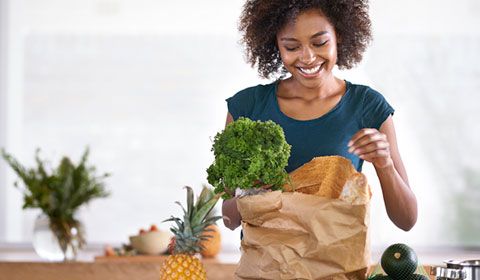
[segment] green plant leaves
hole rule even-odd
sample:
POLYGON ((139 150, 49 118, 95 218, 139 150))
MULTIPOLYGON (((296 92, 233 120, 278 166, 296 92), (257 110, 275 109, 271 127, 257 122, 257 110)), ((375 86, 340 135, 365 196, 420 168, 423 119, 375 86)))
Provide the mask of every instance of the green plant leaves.
MULTIPOLYGON (((24 187, 22 190, 24 198, 23 208, 39 208, 49 217, 51 229, 55 234, 64 253, 70 245, 75 250, 72 242, 75 238, 81 247, 85 243, 81 223, 75 218, 75 214, 79 207, 88 203, 93 199, 98 198, 107 197, 110 193, 106 191, 103 179, 111 175, 106 173, 99 176, 96 175, 96 169, 92 166, 86 165, 89 153, 88 147, 83 154, 79 163, 76 165, 67 157, 62 158, 58 167, 50 170, 46 169, 46 162, 39 157, 39 150, 37 149, 35 156, 36 168, 27 168, 11 155, 7 153, 2 148, 1 155, 15 172, 23 183, 24 187), (73 236, 71 232, 71 228, 77 228, 79 232, 78 236, 73 236)), ((18 181, 14 186, 19 187, 18 181)))
POLYGON ((223 196, 224 199, 230 198, 234 193, 236 188, 247 189, 252 188, 256 185, 272 185, 277 188, 282 186, 286 181, 288 176, 284 168, 287 166, 290 153, 291 146, 286 142, 283 130, 280 126, 272 121, 253 121, 247 118, 242 117, 231 123, 221 132, 215 136, 212 148, 215 157, 215 161, 207 170, 208 175, 207 179, 209 183, 213 185, 215 193, 226 192, 223 196))
POLYGON ((168 219, 167 219, 162 222, 175 222, 175 225, 170 228, 171 232, 175 235, 176 242, 174 252, 191 254, 200 252, 201 247, 199 241, 208 237, 203 234, 206 227, 214 223, 223 217, 219 216, 209 216, 209 215, 223 193, 214 195, 212 190, 206 186, 204 186, 200 195, 195 202, 193 189, 186 185, 187 195, 187 205, 186 209, 180 202, 174 202, 179 205, 180 205, 184 213, 183 219, 172 216, 168 219))
POLYGON ((76 165, 67 157, 62 158, 58 167, 51 170, 47 170, 45 162, 39 156, 39 150, 36 151, 35 159, 37 166, 34 168, 27 168, 20 163, 11 155, 7 153, 2 149, 1 153, 3 157, 23 182, 25 187, 23 190, 24 198, 24 203, 23 208, 40 208, 48 217, 65 218, 72 218, 77 209, 81 206, 96 198, 106 197, 110 194, 105 190, 103 179, 109 176, 109 174, 104 174, 96 177, 95 168, 86 166, 89 152, 88 147, 82 156, 81 161, 76 165))

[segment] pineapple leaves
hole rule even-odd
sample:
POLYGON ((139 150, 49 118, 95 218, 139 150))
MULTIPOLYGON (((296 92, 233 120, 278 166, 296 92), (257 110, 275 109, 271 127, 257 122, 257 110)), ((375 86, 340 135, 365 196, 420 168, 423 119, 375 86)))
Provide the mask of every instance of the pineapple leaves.
POLYGON ((222 216, 215 216, 211 217, 205 220, 205 223, 211 224, 215 224, 216 222, 217 221, 223 218, 222 216))
POLYGON ((198 225, 192 228, 193 233, 196 234, 201 233, 207 231, 212 231, 208 229, 205 229, 205 227, 207 227, 210 225, 215 224, 216 221, 222 218, 221 216, 216 216, 206 219, 204 223, 200 225, 198 225))
POLYGON ((163 222, 174 221, 177 225, 178 229, 181 231, 183 231, 184 225, 183 221, 180 219, 176 217, 173 217, 172 215, 172 217, 161 222, 163 222))
POLYGON ((198 209, 204 205, 207 202, 214 196, 214 192, 212 190, 205 186, 203 186, 202 191, 199 197, 195 206, 196 209, 198 209))
POLYGON ((185 209, 181 203, 175 202, 183 209, 183 219, 172 216, 168 219, 167 219, 162 222, 175 222, 175 225, 172 226, 170 230, 175 236, 176 243, 174 251, 176 253, 194 254, 201 251, 200 241, 209 237, 204 235, 207 227, 223 217, 217 216, 208 216, 216 204, 223 193, 215 195, 214 196, 213 191, 204 186, 200 195, 195 202, 193 188, 186 186, 187 194, 186 200, 188 205, 185 209))
POLYGON ((182 209, 184 213, 184 215, 187 215, 187 211, 179 201, 175 201, 174 203, 180 206, 182 209))
POLYGON ((208 214, 213 208, 221 196, 221 194, 217 194, 211 199, 203 205, 193 217, 192 219, 192 223, 193 225, 197 225, 203 222, 208 214))
POLYGON ((191 236, 193 232, 192 233, 192 228, 190 218, 192 216, 189 216, 185 215, 184 223, 185 227, 184 228, 184 232, 187 236, 191 236))
MULTIPOLYGON (((194 195, 192 188, 188 186, 185 186, 185 187, 187 190, 187 202, 188 214, 191 215, 192 215, 193 211, 193 207, 194 195)), ((189 218, 191 217, 190 215, 189 218)))

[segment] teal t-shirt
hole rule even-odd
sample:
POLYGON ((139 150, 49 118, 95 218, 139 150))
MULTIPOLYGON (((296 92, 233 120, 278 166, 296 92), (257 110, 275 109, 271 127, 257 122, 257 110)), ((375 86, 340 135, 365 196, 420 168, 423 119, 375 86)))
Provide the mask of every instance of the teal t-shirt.
POLYGON ((350 159, 357 170, 361 171, 363 160, 355 155, 348 152, 348 142, 355 133, 364 128, 374 128, 379 129, 382 123, 387 119, 389 115, 393 115, 394 110, 380 93, 367 86, 354 84, 346 81, 346 92, 336 106, 319 118, 303 121, 290 118, 281 111, 278 104, 276 94, 278 85, 278 81, 268 84, 246 88, 227 99, 228 110, 235 120, 241 117, 264 121, 271 120, 277 123, 283 128, 287 142, 292 146, 291 153, 286 171, 290 172, 318 156, 339 155, 350 159))

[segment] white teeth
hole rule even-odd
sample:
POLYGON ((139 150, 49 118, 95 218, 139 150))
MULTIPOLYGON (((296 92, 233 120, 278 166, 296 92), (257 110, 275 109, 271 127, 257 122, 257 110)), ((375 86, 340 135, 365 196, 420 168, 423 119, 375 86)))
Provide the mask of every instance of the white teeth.
POLYGON ((314 74, 319 71, 321 66, 315 66, 317 67, 309 68, 303 68, 299 67, 299 69, 303 72, 307 74, 314 74))

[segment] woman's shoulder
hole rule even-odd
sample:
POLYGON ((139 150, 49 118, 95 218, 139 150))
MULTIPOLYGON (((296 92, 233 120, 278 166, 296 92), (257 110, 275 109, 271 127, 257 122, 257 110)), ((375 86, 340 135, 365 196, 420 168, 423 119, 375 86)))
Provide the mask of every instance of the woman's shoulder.
POLYGON ((254 103, 258 103, 266 100, 268 96, 268 93, 273 92, 275 89, 276 82, 266 84, 258 84, 258 85, 245 88, 239 91, 232 96, 225 100, 230 104, 237 104, 240 106, 245 106, 249 107, 254 103))
POLYGON ((384 96, 380 92, 373 88, 367 85, 350 83, 350 88, 352 92, 352 96, 357 100, 356 104, 361 104, 362 120, 364 127, 372 127, 378 129, 388 116, 393 114, 395 110, 388 102, 384 96))
POLYGON ((377 90, 368 85, 362 84, 353 83, 346 80, 347 86, 354 94, 360 95, 364 95, 363 97, 367 96, 370 97, 378 96, 382 96, 382 94, 377 90))
POLYGON ((368 104, 387 103, 385 96, 377 90, 368 85, 362 84, 353 83, 346 81, 348 90, 349 88, 351 98, 355 103, 359 104, 363 104, 364 106, 368 106, 368 104))
POLYGON ((232 96, 226 99, 228 106, 229 111, 235 119, 239 116, 247 116, 247 117, 253 113, 258 106, 264 106, 268 100, 269 93, 274 92, 276 84, 276 82, 266 84, 258 84, 258 85, 245 88, 239 91, 232 96))

